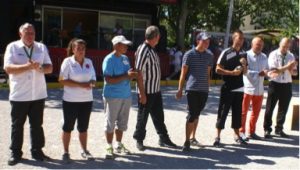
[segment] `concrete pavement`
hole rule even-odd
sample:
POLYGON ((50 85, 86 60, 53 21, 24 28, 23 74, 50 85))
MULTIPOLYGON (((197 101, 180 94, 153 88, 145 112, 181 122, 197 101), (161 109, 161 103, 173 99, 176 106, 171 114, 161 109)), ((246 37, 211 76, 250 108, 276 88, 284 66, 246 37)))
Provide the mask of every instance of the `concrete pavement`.
MULTIPOLYGON (((48 162, 39 162, 32 160, 30 153, 29 122, 26 122, 24 128, 23 160, 15 166, 8 166, 7 161, 9 157, 10 133, 11 128, 10 111, 10 105, 8 101, 8 90, 0 89, 0 118, 2 122, 0 125, 0 147, 2 155, 0 158, 0 167, 3 169, 38 169, 42 168, 59 169, 93 169, 128 169, 153 169, 157 168, 166 169, 187 169, 191 168, 212 169, 299 169, 299 131, 291 131, 286 121, 285 132, 292 136, 288 139, 275 137, 271 140, 267 140, 257 141, 251 140, 248 146, 240 146, 236 144, 233 139, 233 131, 230 127, 231 121, 231 115, 228 116, 225 129, 222 133, 221 141, 225 145, 221 148, 214 148, 212 145, 216 133, 215 126, 217 115, 217 110, 219 99, 219 90, 220 86, 212 86, 210 92, 208 101, 204 112, 200 114, 197 136, 198 140, 206 147, 202 148, 193 148, 191 152, 183 153, 180 148, 176 149, 163 148, 158 146, 158 137, 155 131, 152 121, 150 117, 147 125, 147 134, 144 144, 149 147, 144 152, 138 151, 135 147, 135 142, 132 137, 136 124, 137 104, 136 93, 133 94, 133 105, 131 108, 128 127, 128 131, 124 133, 124 138, 123 142, 132 153, 131 155, 120 155, 114 160, 105 160, 104 157, 106 144, 103 131, 104 121, 103 105, 101 94, 101 89, 94 89, 94 106, 90 121, 88 143, 88 148, 96 159, 95 161, 87 161, 82 159, 80 155, 80 147, 77 131, 73 131, 70 147, 70 153, 73 160, 72 164, 65 164, 60 160, 63 153, 63 148, 61 140, 62 112, 61 105, 62 89, 54 89, 48 90, 48 98, 46 102, 46 107, 44 115, 44 128, 46 139, 45 153, 50 156, 53 160, 48 162)), ((174 97, 177 88, 173 86, 162 87, 163 98, 165 111, 165 120, 171 139, 181 147, 184 142, 186 109, 186 101, 185 97, 180 101, 176 101, 174 97)), ((299 104, 299 88, 296 84, 293 88, 293 96, 287 117, 291 114, 293 104, 299 104)), ((257 125, 257 134, 263 136, 263 129, 262 125, 266 99, 266 91, 263 106, 257 125)))

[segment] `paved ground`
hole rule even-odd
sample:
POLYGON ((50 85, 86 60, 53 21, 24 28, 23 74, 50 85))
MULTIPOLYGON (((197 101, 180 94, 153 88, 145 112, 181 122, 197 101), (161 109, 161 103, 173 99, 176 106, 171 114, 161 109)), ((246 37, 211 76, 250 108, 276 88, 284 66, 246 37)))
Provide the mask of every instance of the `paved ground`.
MULTIPOLYGON (((70 149, 71 158, 74 160, 71 164, 64 164, 61 160, 61 156, 63 152, 61 139, 60 139, 62 120, 61 100, 62 92, 60 89, 48 91, 49 98, 46 103, 46 107, 44 117, 44 127, 46 138, 46 145, 44 149, 45 153, 54 159, 49 162, 38 162, 31 159, 30 150, 29 125, 27 120, 24 130, 25 135, 23 149, 23 160, 15 166, 11 167, 6 164, 9 157, 10 131, 10 106, 7 100, 8 96, 8 90, 0 90, 0 118, 2 122, 0 125, 0 147, 2 155, 0 158, 0 168, 7 169, 38 169, 42 168, 61 169, 74 168, 87 169, 91 168, 104 169, 108 169, 112 168, 123 169, 129 168, 134 169, 174 168, 186 169, 190 168, 213 169, 226 169, 230 168, 247 169, 299 169, 299 131, 291 131, 289 125, 289 117, 284 131, 292 136, 288 139, 284 139, 276 136, 272 140, 250 141, 248 146, 244 147, 235 144, 233 140, 233 133, 230 128, 231 116, 228 117, 225 130, 223 131, 221 139, 224 144, 223 148, 214 148, 212 145, 215 135, 215 126, 219 96, 219 86, 213 86, 211 90, 205 110, 200 117, 197 135, 198 140, 206 147, 202 148, 193 148, 192 152, 186 153, 181 152, 180 148, 176 149, 163 148, 158 146, 158 137, 155 131, 150 117, 147 126, 147 136, 144 142, 148 149, 142 153, 135 148, 135 142, 132 137, 136 122, 136 96, 134 95, 133 105, 131 109, 129 121, 129 129, 124 135, 124 144, 132 151, 132 155, 120 155, 114 160, 104 160, 105 140, 103 130, 103 125, 104 115, 100 89, 94 90, 95 98, 94 106, 90 122, 88 147, 91 153, 96 157, 96 161, 86 161, 81 159, 79 142, 77 137, 78 133, 74 130, 71 142, 70 149)), ((165 121, 171 138, 177 145, 182 145, 184 141, 186 106, 186 99, 177 102, 174 98, 176 87, 162 87, 165 110, 165 121)), ((259 118, 257 128, 258 135, 263 136, 263 131, 262 125, 265 106, 266 92, 265 94, 263 109, 259 118)), ((291 104, 299 103, 299 88, 296 84, 293 89, 293 98, 291 104)), ((290 106, 287 118, 291 115, 292 108, 290 106)))

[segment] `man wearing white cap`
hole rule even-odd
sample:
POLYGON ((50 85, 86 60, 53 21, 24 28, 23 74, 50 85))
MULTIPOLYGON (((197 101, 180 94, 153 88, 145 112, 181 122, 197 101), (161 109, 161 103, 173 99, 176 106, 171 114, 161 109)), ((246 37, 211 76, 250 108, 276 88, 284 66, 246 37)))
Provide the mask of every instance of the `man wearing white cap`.
POLYGON ((129 152, 124 146, 121 142, 123 134, 123 131, 127 130, 127 126, 128 122, 129 112, 131 105, 131 93, 130 80, 137 77, 137 73, 130 68, 130 64, 129 60, 125 54, 127 52, 128 46, 132 44, 132 42, 126 39, 124 36, 120 35, 121 36, 115 36, 112 40, 113 48, 114 50, 109 54, 105 58, 102 66, 104 78, 103 97, 104 101, 105 121, 105 128, 106 138, 108 145, 106 152, 106 159, 114 159, 114 154, 112 144, 113 136, 115 131, 117 144, 115 148, 117 153, 123 153, 127 154, 129 152), (117 126, 115 130, 115 125, 117 126))

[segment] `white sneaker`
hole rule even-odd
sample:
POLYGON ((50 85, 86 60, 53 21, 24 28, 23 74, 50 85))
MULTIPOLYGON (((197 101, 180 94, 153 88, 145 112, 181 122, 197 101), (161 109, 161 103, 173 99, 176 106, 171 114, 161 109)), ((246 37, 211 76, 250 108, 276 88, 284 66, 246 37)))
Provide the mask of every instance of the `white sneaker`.
POLYGON ((117 153, 131 154, 130 153, 130 152, 122 143, 115 148, 115 149, 117 153))
POLYGON ((105 158, 108 159, 114 159, 113 149, 111 146, 106 149, 106 153, 105 158))
POLYGON ((241 133, 239 134, 241 138, 245 141, 249 141, 249 138, 244 134, 246 133, 241 133))

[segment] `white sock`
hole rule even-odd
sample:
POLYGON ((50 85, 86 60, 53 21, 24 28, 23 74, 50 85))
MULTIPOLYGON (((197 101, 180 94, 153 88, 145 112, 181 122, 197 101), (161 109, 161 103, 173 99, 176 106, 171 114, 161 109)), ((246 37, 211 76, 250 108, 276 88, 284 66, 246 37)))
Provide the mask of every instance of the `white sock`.
POLYGON ((122 143, 117 141, 117 146, 121 146, 122 144, 122 143))

